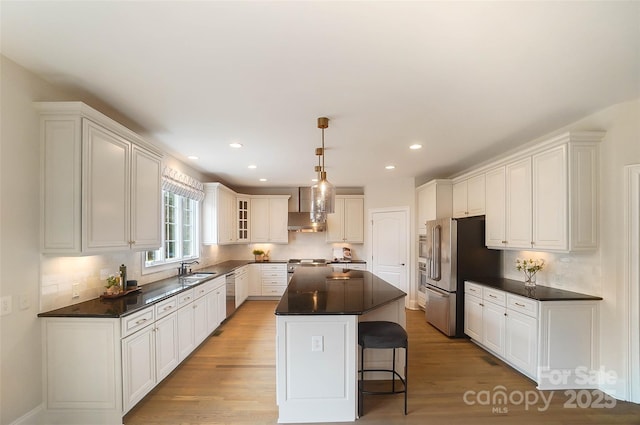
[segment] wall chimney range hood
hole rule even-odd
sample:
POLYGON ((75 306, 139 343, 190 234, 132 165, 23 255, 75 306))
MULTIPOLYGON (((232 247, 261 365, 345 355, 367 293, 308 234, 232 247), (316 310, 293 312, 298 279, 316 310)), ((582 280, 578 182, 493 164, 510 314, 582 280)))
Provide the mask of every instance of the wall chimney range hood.
POLYGON ((325 231, 326 223, 312 223, 310 218, 311 200, 311 191, 310 187, 299 187, 292 195, 289 200, 288 227, 288 231, 299 232, 321 232, 325 231))

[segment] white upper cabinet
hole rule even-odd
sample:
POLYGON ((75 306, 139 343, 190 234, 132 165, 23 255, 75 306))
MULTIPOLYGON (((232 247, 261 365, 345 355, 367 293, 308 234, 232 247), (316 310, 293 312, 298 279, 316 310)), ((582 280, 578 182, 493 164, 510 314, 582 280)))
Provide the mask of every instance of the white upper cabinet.
POLYGON ((604 137, 604 132, 581 132, 566 134, 546 142, 539 148, 531 148, 530 153, 486 172, 486 246, 498 248, 529 249, 555 251, 570 251, 595 249, 598 244, 598 143, 604 137))
POLYGON ((505 167, 501 166, 486 173, 486 210, 485 233, 486 245, 489 247, 503 247, 506 242, 506 215, 506 190, 505 167))
POLYGON ((532 235, 531 224, 532 220, 531 215, 531 190, 531 158, 528 157, 514 163, 506 164, 506 171, 506 246, 510 248, 531 248, 532 235))
POLYGON ((250 219, 249 213, 250 207, 250 199, 248 196, 240 195, 236 197, 236 205, 237 235, 236 235, 238 243, 249 243, 250 239, 250 225, 249 227, 250 219))
POLYGON ((205 197, 202 208, 202 240, 203 244, 232 244, 237 242, 237 237, 236 230, 237 226, 236 215, 236 193, 220 183, 204 183, 205 197))
POLYGON ((426 222, 432 220, 443 218, 452 217, 452 185, 450 180, 442 180, 433 180, 417 188, 418 222, 418 234, 426 234, 426 222))
POLYGON ((161 244, 161 155, 159 151, 119 124, 80 102, 45 102, 36 104, 41 114, 41 242, 43 253, 74 254, 111 251, 157 249, 161 244))
POLYGON ((481 215, 485 214, 485 175, 483 174, 454 183, 452 189, 453 218, 462 218, 481 215))
POLYGON ((288 213, 288 201, 289 195, 251 195, 250 210, 251 242, 258 243, 288 243, 288 233, 287 229, 288 213))
POLYGON ((335 213, 327 215, 327 229, 326 238, 327 242, 339 242, 364 243, 364 197, 361 195, 336 195, 335 206, 335 213))
POLYGON ((568 245, 567 216, 567 145, 562 145, 532 157, 533 199, 532 229, 533 233, 532 246, 537 249, 566 250, 568 245))

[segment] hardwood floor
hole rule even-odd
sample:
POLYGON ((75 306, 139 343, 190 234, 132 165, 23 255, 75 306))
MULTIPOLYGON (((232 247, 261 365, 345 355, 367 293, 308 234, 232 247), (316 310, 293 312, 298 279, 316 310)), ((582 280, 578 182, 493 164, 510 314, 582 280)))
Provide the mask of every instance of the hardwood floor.
MULTIPOLYGON (((407 310, 407 328, 409 335, 409 384, 408 415, 402 415, 402 395, 365 397, 365 414, 356 423, 381 425, 396 424, 513 424, 524 425, 545 423, 551 425, 616 424, 640 424, 640 405, 616 401, 600 400, 600 405, 616 404, 611 408, 599 407, 577 407, 581 405, 597 405, 598 393, 584 392, 574 402, 562 391, 537 391, 533 382, 467 340, 449 339, 425 323, 423 312, 407 310), (499 392, 501 385, 511 401, 504 404, 485 402, 484 396, 493 396, 499 392), (529 406, 522 400, 521 396, 529 399, 529 406), (541 396, 550 401, 547 407, 541 396)), ((275 301, 247 301, 217 333, 210 337, 180 366, 124 417, 124 425, 276 424, 278 415, 275 397, 275 301)))

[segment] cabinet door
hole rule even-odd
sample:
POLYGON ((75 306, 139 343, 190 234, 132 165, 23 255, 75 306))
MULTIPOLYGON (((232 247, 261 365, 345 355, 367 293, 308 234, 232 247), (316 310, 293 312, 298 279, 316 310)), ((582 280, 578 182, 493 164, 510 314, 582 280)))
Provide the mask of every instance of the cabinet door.
POLYGON ((154 337, 154 326, 151 325, 127 337, 122 340, 122 366, 124 411, 126 412, 145 396, 150 390, 154 388, 156 381, 155 369, 156 365, 155 360, 154 337))
POLYGON ((430 215, 429 202, 428 202, 430 191, 429 187, 423 187, 417 190, 417 219, 418 221, 417 226, 419 234, 426 234, 426 220, 427 222, 430 215))
POLYGON ((344 242, 344 230, 345 199, 336 197, 335 202, 335 212, 332 214, 327 214, 326 233, 326 242, 344 242))
POLYGON ((237 233, 236 238, 238 242, 249 242, 250 238, 249 227, 249 211, 250 199, 246 197, 236 197, 236 215, 237 227, 236 225, 237 233))
POLYGON ((206 338, 208 334, 207 313, 207 306, 206 299, 202 297, 195 300, 192 304, 191 308, 193 309, 194 321, 194 348, 200 344, 206 338))
POLYGON ((505 167, 500 167, 486 173, 486 204, 486 211, 485 224, 486 228, 485 237, 485 242, 488 247, 504 247, 506 243, 506 237, 505 233, 506 225, 506 219, 505 215, 506 209, 506 196, 505 167))
POLYGON ((269 213, 269 198, 252 198, 250 204, 251 230, 251 242, 269 242, 269 238, 270 232, 269 228, 270 224, 269 213))
POLYGON ((565 144, 540 154, 533 156, 532 162, 533 192, 533 238, 534 248, 543 249, 568 250, 567 173, 567 149, 565 144))
POLYGON ((218 315, 217 292, 220 288, 215 288, 214 290, 208 293, 205 297, 207 317, 207 331, 209 334, 215 330, 220 323, 218 321, 219 313, 218 315))
POLYGON ((344 237, 346 242, 357 243, 364 243, 364 200, 361 198, 345 198, 344 203, 344 237))
POLYGON ((532 236, 532 196, 531 157, 506 165, 506 233, 507 247, 514 248, 531 248, 532 236))
POLYGON ((465 294, 464 321, 464 331, 466 335, 479 342, 483 341, 482 334, 483 306, 482 301, 480 298, 467 294, 465 294))
POLYGON ((538 331, 537 333, 538 320, 534 318, 509 309, 508 308, 506 319, 505 356, 506 360, 520 369, 533 379, 536 379, 537 367, 538 331))
POLYGON ((499 355, 504 357, 505 320, 505 307, 488 302, 484 302, 484 308, 482 312, 482 344, 490 350, 499 355))
POLYGON ((218 308, 218 323, 222 323, 226 318, 226 286, 221 286, 216 293, 218 308))
POLYGON ((273 243, 288 243, 288 232, 287 228, 288 214, 288 200, 283 198, 273 198, 269 200, 269 226, 270 236, 269 241, 273 243))
POLYGON ((195 315, 191 302, 178 310, 178 334, 179 360, 180 362, 186 358, 193 350, 195 346, 194 319, 195 315))
POLYGON ((485 214, 485 175, 478 175, 467 180, 467 208, 468 216, 476 216, 485 214))
POLYGON ((161 161, 159 157, 139 148, 134 146, 132 150, 131 195, 131 248, 137 250, 154 250, 159 248, 161 244, 162 193, 161 184, 161 161))
POLYGON ((248 296, 262 296, 262 281, 261 283, 262 275, 262 268, 260 264, 251 264, 247 267, 249 268, 248 275, 248 284, 249 288, 248 292, 248 296))
POLYGON ((236 226, 235 195, 230 191, 219 186, 218 190, 219 195, 218 199, 220 203, 218 209, 218 224, 219 244, 230 244, 235 242, 236 226))
POLYGON ((452 192, 453 214, 453 218, 461 218, 465 217, 469 214, 468 209, 467 203, 468 189, 468 184, 466 180, 453 184, 452 192))
POLYGON ((83 125, 83 218, 82 222, 83 232, 83 251, 104 251, 129 249, 130 233, 130 176, 131 144, 114 133, 90 121, 85 119, 83 125))
POLYGON ((177 313, 175 312, 157 321, 155 325, 155 336, 156 370, 157 382, 159 382, 167 376, 179 364, 178 343, 178 322, 177 313))

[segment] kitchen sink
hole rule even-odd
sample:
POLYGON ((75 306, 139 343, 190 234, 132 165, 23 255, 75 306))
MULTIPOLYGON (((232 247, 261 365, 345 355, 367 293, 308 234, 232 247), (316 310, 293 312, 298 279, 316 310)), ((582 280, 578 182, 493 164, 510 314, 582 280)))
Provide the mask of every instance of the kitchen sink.
POLYGON ((217 273, 215 272, 202 272, 200 273, 194 273, 189 275, 181 276, 180 275, 180 280, 186 285, 193 285, 211 277, 217 273))

